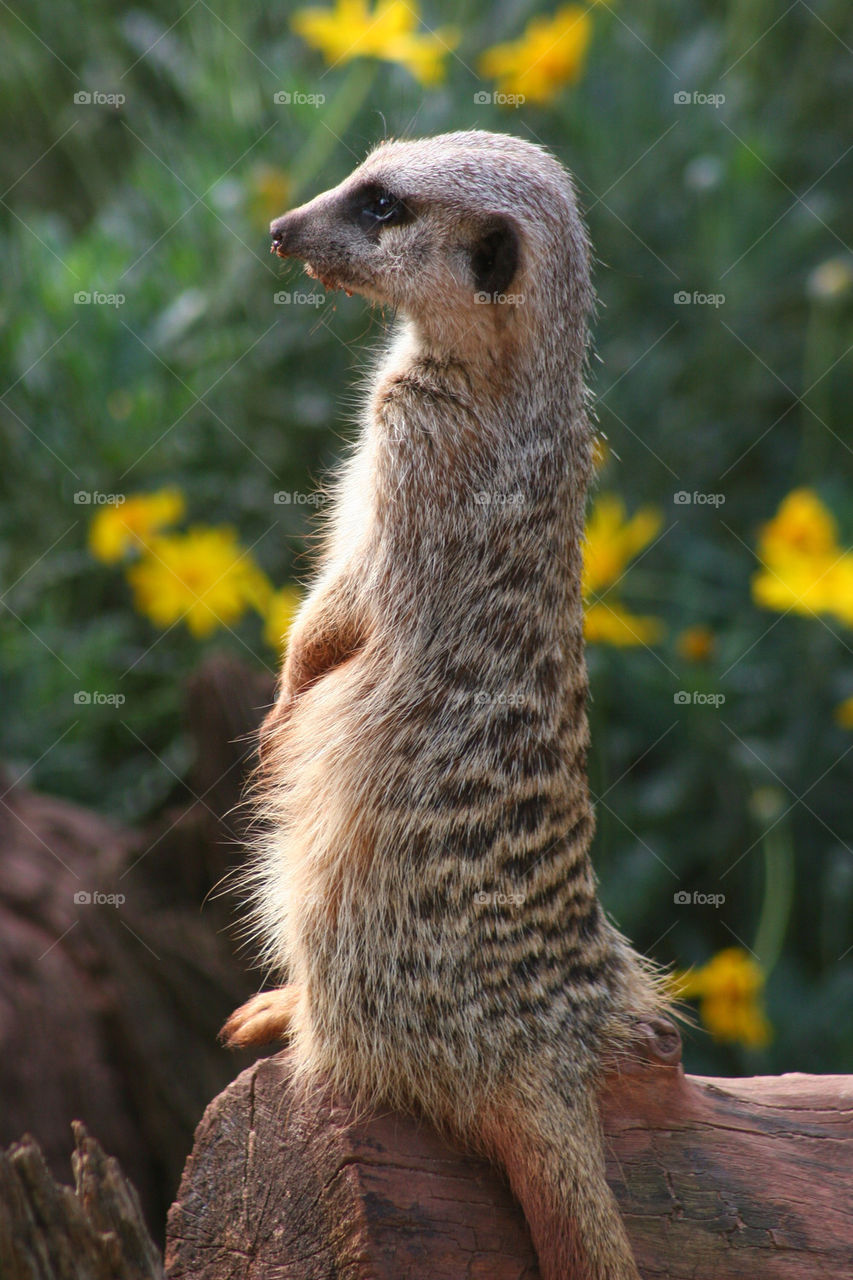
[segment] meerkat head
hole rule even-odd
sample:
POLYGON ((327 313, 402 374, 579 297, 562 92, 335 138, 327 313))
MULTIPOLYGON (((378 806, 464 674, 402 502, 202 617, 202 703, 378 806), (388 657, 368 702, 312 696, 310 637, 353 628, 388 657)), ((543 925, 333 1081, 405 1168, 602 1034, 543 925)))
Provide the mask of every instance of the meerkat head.
POLYGON ((382 142, 343 183, 271 223, 272 251, 282 257, 295 256, 328 287, 360 293, 372 301, 401 310, 432 345, 454 350, 460 343, 500 335, 511 342, 560 338, 571 347, 582 346, 589 300, 588 250, 570 179, 560 164, 539 146, 507 135, 470 131, 417 140, 382 142))

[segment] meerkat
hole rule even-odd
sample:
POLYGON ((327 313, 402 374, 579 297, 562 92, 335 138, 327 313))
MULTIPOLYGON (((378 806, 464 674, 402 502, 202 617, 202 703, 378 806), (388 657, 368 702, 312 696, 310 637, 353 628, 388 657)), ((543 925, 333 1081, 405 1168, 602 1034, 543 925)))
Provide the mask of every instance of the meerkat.
POLYGON ((639 1274, 606 1175, 596 1090, 603 1071, 629 1049, 636 1024, 658 1017, 667 1007, 660 980, 602 913, 589 853, 594 824, 586 777, 588 735, 581 576, 584 511, 592 444, 585 380, 591 290, 587 239, 567 170, 544 149, 515 137, 476 131, 380 144, 343 183, 271 223, 273 252, 303 260, 311 276, 396 311, 397 323, 372 376, 357 443, 337 478, 318 572, 292 629, 276 703, 261 731, 263 836, 254 867, 254 919, 265 959, 288 983, 254 998, 229 1018, 222 1035, 233 1046, 289 1037, 297 1081, 325 1081, 366 1106, 409 1108, 502 1166, 524 1211, 545 1280, 638 1280, 639 1274))

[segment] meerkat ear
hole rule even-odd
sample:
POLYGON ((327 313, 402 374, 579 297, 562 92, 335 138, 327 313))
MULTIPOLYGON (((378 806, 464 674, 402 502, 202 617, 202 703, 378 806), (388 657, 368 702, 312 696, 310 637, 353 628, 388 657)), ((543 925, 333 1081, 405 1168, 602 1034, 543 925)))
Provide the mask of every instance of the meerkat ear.
POLYGON ((476 293, 505 294, 517 270, 520 253, 518 232, 509 218, 496 217, 483 227, 474 242, 471 252, 471 266, 476 293))

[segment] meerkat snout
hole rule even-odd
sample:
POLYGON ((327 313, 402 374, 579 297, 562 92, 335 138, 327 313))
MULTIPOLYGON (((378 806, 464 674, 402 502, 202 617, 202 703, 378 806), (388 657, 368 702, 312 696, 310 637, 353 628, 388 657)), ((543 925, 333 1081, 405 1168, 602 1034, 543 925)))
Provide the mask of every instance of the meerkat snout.
POLYGON ((436 233, 437 210, 433 207, 418 215, 407 201, 370 183, 351 192, 333 191, 274 220, 270 226, 271 252, 282 258, 296 257, 310 263, 320 277, 329 280, 331 288, 351 286, 384 302, 405 306, 416 295, 435 290, 435 267, 442 263, 449 270, 450 284, 473 295, 487 293, 490 299, 499 300, 519 269, 520 235, 510 220, 499 216, 486 217, 469 227, 469 233, 460 243, 458 235, 443 246, 436 233), (404 281, 416 286, 408 297, 402 296, 400 288, 404 281), (394 228, 411 228, 410 234, 391 234, 394 228), (424 275, 427 265, 432 275, 428 281, 424 275))

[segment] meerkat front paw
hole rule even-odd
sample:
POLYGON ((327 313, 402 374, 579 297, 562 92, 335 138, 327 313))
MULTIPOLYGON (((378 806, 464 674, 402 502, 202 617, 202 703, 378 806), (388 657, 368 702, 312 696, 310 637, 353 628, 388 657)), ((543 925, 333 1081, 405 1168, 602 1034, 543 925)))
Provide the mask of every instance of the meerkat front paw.
POLYGON ((237 1009, 224 1024, 218 1035, 228 1048, 237 1048, 265 1044, 277 1039, 283 1039, 287 1037, 299 994, 298 989, 291 984, 273 990, 260 992, 237 1009))

